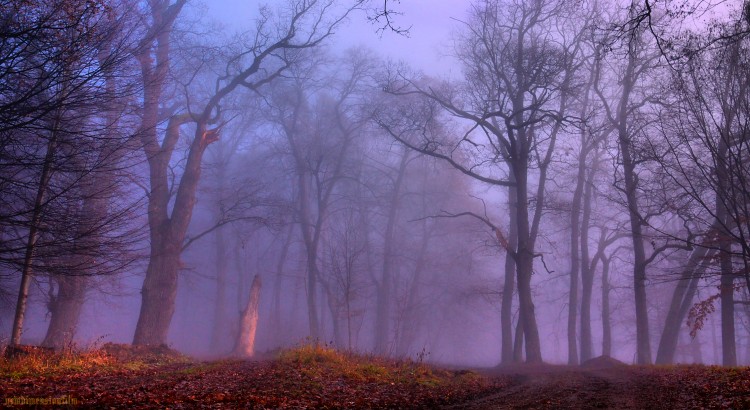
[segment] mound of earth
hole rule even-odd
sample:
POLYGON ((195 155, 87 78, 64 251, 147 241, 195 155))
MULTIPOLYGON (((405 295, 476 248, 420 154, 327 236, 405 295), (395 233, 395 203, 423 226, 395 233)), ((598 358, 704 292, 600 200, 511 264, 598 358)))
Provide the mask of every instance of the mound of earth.
POLYGON ((98 349, 119 362, 133 362, 138 361, 148 363, 178 362, 189 361, 188 357, 184 355, 164 344, 157 346, 146 346, 125 344, 107 343, 98 349))
POLYGON ((603 369, 624 368, 629 366, 623 362, 613 358, 609 356, 604 355, 584 361, 580 366, 584 369, 603 369))

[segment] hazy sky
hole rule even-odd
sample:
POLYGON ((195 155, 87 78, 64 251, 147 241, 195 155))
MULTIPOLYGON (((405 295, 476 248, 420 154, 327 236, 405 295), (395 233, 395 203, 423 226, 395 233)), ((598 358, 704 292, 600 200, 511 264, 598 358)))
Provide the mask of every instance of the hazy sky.
MULTIPOLYGON (((429 74, 449 74, 452 58, 445 56, 451 53, 451 33, 461 24, 451 18, 463 19, 470 2, 466 0, 407 0, 400 3, 394 3, 392 7, 404 14, 395 17, 395 21, 398 26, 411 28, 408 37, 389 32, 377 33, 379 26, 368 21, 364 13, 357 13, 352 16, 347 24, 338 31, 334 42, 341 47, 345 48, 364 45, 373 49, 383 58, 406 61, 414 67, 422 70, 429 74)), ((260 2, 256 0, 213 0, 205 2, 212 17, 225 23, 229 27, 241 28, 245 22, 251 21, 260 2)), ((273 0, 264 2, 272 7, 284 4, 286 0, 273 0)))

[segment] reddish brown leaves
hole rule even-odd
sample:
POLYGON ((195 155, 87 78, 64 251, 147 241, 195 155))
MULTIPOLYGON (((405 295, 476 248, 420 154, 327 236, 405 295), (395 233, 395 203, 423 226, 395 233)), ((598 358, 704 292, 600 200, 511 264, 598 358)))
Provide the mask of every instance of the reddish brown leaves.
POLYGON ((48 376, 30 376, 14 379, 6 378, 0 381, 0 391, 4 391, 4 397, 50 397, 69 396, 84 404, 116 408, 206 407, 247 408, 390 408, 422 407, 461 400, 491 387, 488 380, 474 373, 456 373, 436 370, 420 364, 347 357, 343 362, 335 363, 318 358, 303 361, 284 359, 258 362, 234 361, 156 365, 133 369, 121 368, 67 373, 48 376))

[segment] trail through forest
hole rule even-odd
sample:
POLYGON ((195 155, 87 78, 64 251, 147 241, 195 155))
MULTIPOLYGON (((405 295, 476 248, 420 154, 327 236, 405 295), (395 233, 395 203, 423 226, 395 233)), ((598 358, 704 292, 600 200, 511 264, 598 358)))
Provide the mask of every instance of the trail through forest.
MULTIPOLYGON (((551 409, 630 409, 657 408, 674 408, 674 402, 659 402, 668 399, 652 398, 643 395, 645 380, 649 379, 644 372, 628 368, 595 369, 591 370, 565 367, 561 369, 550 366, 544 366, 527 369, 517 369, 518 373, 499 371, 509 384, 482 397, 446 407, 450 409, 514 409, 518 408, 551 409)), ((496 371, 487 372, 496 376, 496 371)))

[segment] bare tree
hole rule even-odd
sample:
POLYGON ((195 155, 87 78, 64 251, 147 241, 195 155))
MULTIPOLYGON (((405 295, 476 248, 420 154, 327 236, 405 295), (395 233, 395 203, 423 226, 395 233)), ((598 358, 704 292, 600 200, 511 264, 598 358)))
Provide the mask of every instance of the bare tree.
POLYGON ((435 85, 406 78, 393 78, 387 89, 391 94, 420 96, 428 101, 421 106, 422 113, 400 112, 395 116, 427 119, 434 122, 442 112, 471 123, 471 127, 456 140, 446 140, 445 136, 434 133, 436 125, 427 126, 392 117, 380 119, 380 123, 392 136, 412 149, 446 161, 463 173, 490 185, 510 187, 518 200, 511 220, 517 231, 517 248, 509 251, 515 265, 527 362, 541 362, 541 349, 531 293, 531 279, 535 257, 539 256, 535 247, 544 201, 546 175, 566 110, 570 84, 576 61, 576 35, 570 36, 558 31, 557 20, 571 10, 565 1, 530 4, 518 1, 484 1, 473 6, 472 14, 458 43, 458 56, 465 67, 466 77, 461 85, 435 85), (538 166, 538 176, 535 193, 530 193, 530 170, 538 166), (553 43, 547 40, 558 33, 564 39, 562 43, 553 43), (536 207, 532 213, 530 207, 532 197, 536 207), (414 137, 404 134, 408 129, 414 137))
MULTIPOLYGON (((603 87, 599 85, 595 89, 605 109, 607 118, 617 132, 618 159, 622 174, 622 180, 617 182, 616 186, 622 193, 628 213, 633 247, 634 269, 634 295, 636 316, 637 342, 637 363, 642 364, 651 363, 651 357, 646 290, 646 266, 654 259, 656 252, 650 256, 646 255, 644 229, 647 218, 640 202, 639 191, 643 184, 639 182, 637 166, 646 160, 639 155, 637 145, 638 137, 644 133, 644 121, 641 114, 644 106, 648 104, 648 95, 642 96, 643 83, 648 80, 649 70, 653 70, 661 55, 647 40, 641 31, 633 31, 634 35, 623 40, 626 60, 624 65, 617 74, 622 80, 615 96, 609 98, 604 95, 603 87)), ((634 5, 628 11, 634 13, 634 5)))
POLYGON ((337 187, 346 174, 358 138, 362 132, 367 120, 359 108, 364 95, 363 87, 372 69, 372 61, 362 53, 353 51, 347 54, 345 67, 334 74, 327 72, 314 72, 321 68, 314 66, 296 72, 291 80, 278 86, 269 100, 269 116, 284 140, 296 180, 297 200, 297 215, 306 251, 308 312, 310 336, 317 339, 320 335, 317 298, 320 275, 320 250, 321 240, 337 187), (331 85, 330 89, 316 92, 317 81, 324 81, 331 85))
POLYGON ((721 317, 723 364, 736 366, 735 302, 736 280, 742 278, 746 287, 750 285, 748 273, 750 249, 746 241, 750 232, 748 221, 748 176, 750 172, 747 166, 748 122, 748 82, 745 57, 746 41, 725 42, 724 47, 694 55, 682 71, 674 75, 679 100, 662 123, 664 139, 669 142, 669 156, 660 162, 673 183, 689 198, 691 209, 689 220, 695 231, 701 234, 698 238, 686 237, 687 242, 700 248, 694 250, 691 259, 696 259, 696 268, 684 271, 673 296, 669 319, 660 344, 659 362, 670 362, 674 355, 678 326, 675 322, 684 316, 686 308, 692 301, 695 293, 693 281, 707 274, 704 264, 714 251, 719 263, 721 317))
POLYGON ((0 217, 0 226, 13 229, 0 234, 6 245, 0 251, 3 261, 19 266, 21 279, 11 343, 20 344, 30 284, 35 274, 48 273, 59 286, 57 294, 50 288, 52 319, 45 344, 58 346, 75 332, 88 276, 117 271, 115 249, 126 242, 123 221, 128 204, 118 210, 108 203, 122 184, 115 176, 129 136, 125 128, 126 99, 133 91, 127 78, 126 63, 130 50, 127 38, 130 20, 121 8, 109 8, 98 1, 75 5, 60 0, 36 7, 24 2, 13 2, 1 11, 5 24, 0 35, 0 49, 4 61, 0 81, 4 90, 0 110, 0 167, 2 171, 0 179, 4 208, 10 212, 0 217), (22 239, 24 246, 10 245, 22 239), (120 88, 113 85, 117 78, 120 88))
POLYGON ((144 40, 138 56, 144 84, 143 117, 140 134, 149 166, 150 180, 149 204, 148 209, 151 250, 149 262, 142 290, 142 305, 134 337, 134 344, 164 344, 174 310, 180 254, 195 203, 197 186, 200 179, 203 156, 208 146, 218 139, 220 127, 210 129, 209 125, 219 120, 222 102, 239 87, 255 91, 278 77, 292 65, 302 50, 316 47, 332 34, 333 30, 348 14, 348 9, 336 16, 333 1, 302 0, 291 3, 281 22, 276 21, 267 13, 262 13, 255 30, 239 51, 228 60, 225 71, 216 81, 214 91, 198 108, 189 105, 185 111, 169 115, 163 139, 159 138, 163 98, 170 62, 171 34, 174 23, 187 0, 167 1, 151 1, 148 31, 144 39, 156 38, 156 41, 144 40), (175 196, 172 201, 169 179, 170 160, 179 137, 181 127, 188 123, 194 123, 193 132, 181 178, 174 188, 175 196))

